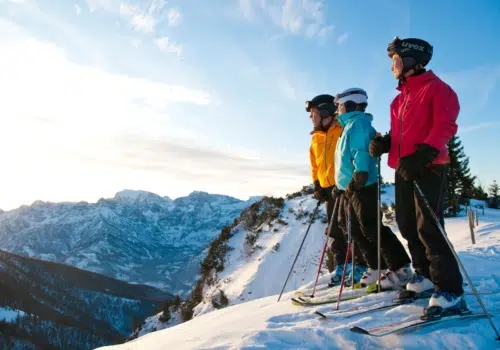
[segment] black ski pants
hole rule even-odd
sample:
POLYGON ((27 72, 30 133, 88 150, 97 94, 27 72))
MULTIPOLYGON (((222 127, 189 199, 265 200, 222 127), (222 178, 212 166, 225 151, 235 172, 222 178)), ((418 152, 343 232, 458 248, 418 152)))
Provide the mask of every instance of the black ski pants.
MULTIPOLYGON (((349 198, 346 197, 345 192, 342 195, 344 220, 347 221, 347 216, 350 210, 351 218, 351 231, 352 237, 359 247, 368 267, 376 270, 378 266, 377 240, 378 228, 377 211, 381 210, 378 203, 377 192, 377 184, 373 184, 365 187, 358 191, 351 194, 349 198)), ((389 227, 380 222, 381 228, 381 269, 389 269, 393 271, 397 270, 410 263, 410 259, 403 245, 389 227)))
MULTIPOLYGON (((430 212, 414 187, 413 181, 407 181, 396 173, 395 182, 396 210, 396 220, 402 235, 408 242, 408 246, 416 273, 432 280, 437 290, 441 290, 454 293, 458 295, 463 294, 463 279, 454 256, 430 212)), ((418 183, 427 200, 444 228, 443 209, 447 185, 447 168, 444 164, 424 169, 418 183)))
MULTIPOLYGON (((333 240, 331 247, 332 252, 335 254, 335 260, 337 265, 344 264, 345 262, 348 246, 346 232, 339 220, 339 212, 341 209, 341 199, 339 195, 332 195, 333 186, 327 189, 328 196, 327 194, 326 208, 328 223, 332 222, 329 228, 329 235, 333 240), (333 223, 331 220, 333 216, 333 223)), ((355 264, 367 265, 366 264, 358 248, 355 247, 355 264)), ((352 256, 348 262, 349 264, 352 260, 352 256)))

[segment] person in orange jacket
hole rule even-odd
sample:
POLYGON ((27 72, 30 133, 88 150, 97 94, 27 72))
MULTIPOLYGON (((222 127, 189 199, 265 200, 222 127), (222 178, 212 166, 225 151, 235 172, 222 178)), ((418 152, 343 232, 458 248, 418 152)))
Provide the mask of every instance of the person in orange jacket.
MULTIPOLYGON (((347 242, 344 231, 339 227, 338 218, 338 204, 335 214, 333 211, 337 199, 332 193, 335 186, 335 180, 334 155, 337 142, 342 132, 342 129, 336 119, 337 106, 333 103, 334 99, 333 95, 323 94, 315 97, 311 100, 306 102, 306 111, 310 113, 310 117, 313 124, 314 129, 311 133, 310 160, 312 178, 314 185, 314 192, 313 197, 326 203, 326 208, 328 223, 332 222, 329 228, 329 232, 324 232, 333 238, 331 249, 335 256, 336 266, 331 278, 331 285, 340 284, 344 267, 347 250, 347 242), (333 221, 330 219, 334 217, 333 221)), ((356 265, 366 265, 363 257, 356 244, 354 261, 356 265)), ((346 271, 346 275, 350 274, 353 265, 349 263, 346 271)))

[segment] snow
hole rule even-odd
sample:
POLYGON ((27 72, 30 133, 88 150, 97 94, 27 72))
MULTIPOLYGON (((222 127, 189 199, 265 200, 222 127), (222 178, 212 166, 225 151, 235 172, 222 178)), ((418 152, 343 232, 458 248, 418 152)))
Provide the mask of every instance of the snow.
MULTIPOLYGON (((113 350, 136 349, 291 349, 374 349, 379 348, 410 349, 489 349, 500 348, 500 342, 495 341, 495 335, 487 319, 476 319, 463 322, 451 321, 442 326, 432 326, 412 332, 377 338, 368 337, 350 332, 349 328, 355 325, 368 328, 377 327, 399 321, 417 319, 421 314, 426 301, 422 300, 416 303, 356 316, 355 312, 336 316, 330 320, 319 320, 313 311, 332 312, 336 304, 328 304, 315 307, 294 306, 290 301, 296 289, 312 288, 323 244, 325 224, 319 219, 313 223, 281 300, 276 301, 308 226, 308 217, 295 219, 296 214, 302 210, 312 212, 316 203, 309 195, 286 201, 281 217, 288 225, 273 224, 273 227, 264 227, 256 244, 262 247, 251 252, 245 245, 246 231, 238 225, 229 244, 234 248, 226 257, 225 270, 218 275, 220 281, 214 286, 204 288, 205 301, 195 307, 195 318, 182 324, 175 318, 173 323, 166 325, 158 321, 159 314, 148 318, 138 338, 124 344, 99 348, 113 350), (216 311, 212 306, 209 299, 221 289, 230 299, 230 306, 216 311), (281 244, 277 251, 273 248, 277 243, 281 244)), ((480 295, 489 311, 497 315, 500 308, 500 273, 496 273, 500 262, 500 210, 486 208, 484 214, 479 210, 479 225, 475 231, 476 244, 472 246, 467 216, 462 212, 460 217, 446 219, 446 231, 468 273, 477 289, 494 293, 480 295)), ((395 292, 369 295, 355 300, 341 302, 340 308, 391 303, 395 292)), ((482 311, 474 295, 466 295, 466 300, 471 311, 482 311)), ((393 189, 389 186, 381 198, 390 205, 393 200, 393 189)), ((330 276, 324 268, 318 284, 327 282, 330 276)), ((337 294, 331 290, 320 290, 316 295, 337 294)), ((407 248, 406 240, 402 239, 396 226, 391 227, 407 248)), ((493 322, 500 329, 500 316, 493 316, 493 322)), ((349 289, 344 289, 344 293, 351 293, 349 289)), ((471 291, 470 287, 464 287, 467 292, 471 291)))

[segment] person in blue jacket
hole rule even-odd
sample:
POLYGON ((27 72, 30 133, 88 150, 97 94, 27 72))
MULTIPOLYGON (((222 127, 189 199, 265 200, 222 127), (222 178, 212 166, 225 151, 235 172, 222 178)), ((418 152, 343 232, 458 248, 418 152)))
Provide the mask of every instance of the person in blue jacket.
MULTIPOLYGON (((335 178, 337 189, 341 196, 341 210, 339 210, 339 222, 345 225, 348 213, 351 213, 351 232, 353 240, 358 244, 368 266, 355 266, 354 277, 355 282, 361 282, 364 287, 377 283, 378 272, 377 235, 378 230, 377 211, 381 210, 378 204, 377 181, 377 160, 369 155, 369 146, 371 141, 376 135, 376 131, 372 125, 373 115, 364 112, 368 104, 367 94, 363 89, 353 88, 336 95, 334 102, 338 107, 338 120, 343 130, 342 134, 337 143, 335 153, 335 178)), ((413 275, 410 264, 410 259, 402 244, 389 227, 381 224, 381 285, 381 289, 398 289, 406 284, 413 275)))

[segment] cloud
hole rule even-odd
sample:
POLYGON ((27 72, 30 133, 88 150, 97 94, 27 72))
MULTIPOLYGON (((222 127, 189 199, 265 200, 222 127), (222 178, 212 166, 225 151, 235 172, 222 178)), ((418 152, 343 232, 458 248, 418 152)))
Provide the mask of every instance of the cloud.
POLYGON ((338 36, 337 41, 338 44, 342 44, 348 37, 348 33, 346 33, 342 34, 339 38, 338 36))
POLYGON ((297 98, 297 96, 294 88, 286 78, 279 82, 279 85, 282 90, 284 95, 289 99, 292 100, 296 100, 297 98))
POLYGON ((0 35, 0 74, 3 78, 0 82, 0 91, 4 92, 5 99, 0 106, 0 119, 6 118, 10 120, 16 116, 20 118, 27 115, 49 116, 53 120, 63 123, 74 122, 77 128, 80 123, 89 131, 102 125, 117 129, 130 127, 136 128, 147 115, 158 121, 167 116, 158 115, 158 111, 165 113, 171 103, 187 103, 199 105, 208 105, 212 103, 211 94, 205 91, 159 81, 150 81, 145 79, 110 73, 103 70, 73 63, 69 60, 67 52, 59 46, 46 42, 37 41, 23 36, 19 27, 0 22, 0 28, 8 34, 4 39, 0 35))
POLYGON ((81 11, 81 7, 79 5, 75 4, 74 3, 74 8, 77 15, 80 15, 81 11))
POLYGON ((143 1, 139 2, 142 6, 119 0, 87 0, 87 3, 91 12, 98 10, 101 10, 118 15, 129 22, 130 25, 137 31, 145 33, 154 33, 157 25, 166 19, 165 17, 164 8, 167 3, 163 0, 153 0, 149 2, 143 1))
POLYGON ((267 18, 275 25, 282 28, 284 31, 293 35, 300 35, 308 38, 328 36, 333 30, 334 26, 326 23, 323 7, 323 1, 307 0, 286 0, 269 2, 256 0, 239 0, 239 9, 244 18, 252 23, 259 13, 267 18))
POLYGON ((246 20, 251 21, 254 19, 255 14, 252 3, 254 1, 250 0, 240 0, 238 1, 239 5, 239 9, 241 10, 242 14, 246 20))
POLYGON ((173 181, 180 181, 196 179, 196 187, 211 188, 218 192, 231 193, 238 193, 243 196, 261 193, 262 189, 274 188, 274 193, 281 195, 286 191, 297 191, 301 185, 297 185, 297 179, 302 180, 304 185, 308 183, 310 175, 310 170, 305 162, 286 162, 276 158, 264 159, 262 155, 253 152, 225 151, 192 141, 188 142, 183 142, 161 139, 146 138, 130 135, 116 137, 105 142, 110 141, 118 152, 109 157, 105 155, 93 155, 86 158, 88 162, 115 169, 132 169, 160 174, 173 181), (241 188, 244 183, 246 189, 241 188))
POLYGON ((175 8, 171 8, 168 12, 168 25, 173 27, 178 26, 181 24, 182 20, 182 16, 180 10, 179 10, 175 8))
POLYGON ((474 106, 473 110, 483 109, 486 106, 493 91, 500 81, 500 62, 492 65, 481 65, 468 70, 457 72, 442 74, 442 78, 456 91, 461 101, 465 100, 472 101, 474 106))
POLYGON ((169 38, 167 37, 162 37, 155 40, 155 43, 159 49, 163 52, 170 53, 174 53, 179 56, 183 55, 182 54, 183 49, 182 45, 179 45, 174 42, 171 42, 169 38))
POLYGON ((472 131, 476 131, 481 129, 493 127, 500 126, 500 122, 488 122, 484 123, 481 123, 473 125, 467 126, 459 126, 458 133, 462 134, 467 133, 472 131))
MULTIPOLYGON (((132 168, 113 169, 102 164, 102 160, 112 163, 121 161, 118 157, 124 156, 123 143, 123 135, 134 135, 143 139, 166 140, 193 145, 204 140, 206 136, 193 129, 170 113, 177 103, 189 106, 211 106, 214 102, 213 93, 185 85, 173 85, 159 77, 153 81, 142 78, 110 73, 104 70, 74 63, 68 51, 48 41, 40 41, 28 37, 24 29, 8 21, 0 20, 0 90, 3 94, 0 109, 0 148, 5 150, 2 160, 4 166, 0 186, 0 207, 6 208, 39 199, 62 200, 88 200, 98 198, 111 189, 115 191, 129 186, 149 188, 155 190, 164 186, 165 174, 142 172, 136 178, 136 170, 132 168), (83 162, 83 158, 100 160, 100 164, 83 162)), ((145 152, 133 148, 127 147, 129 152, 145 152)))

